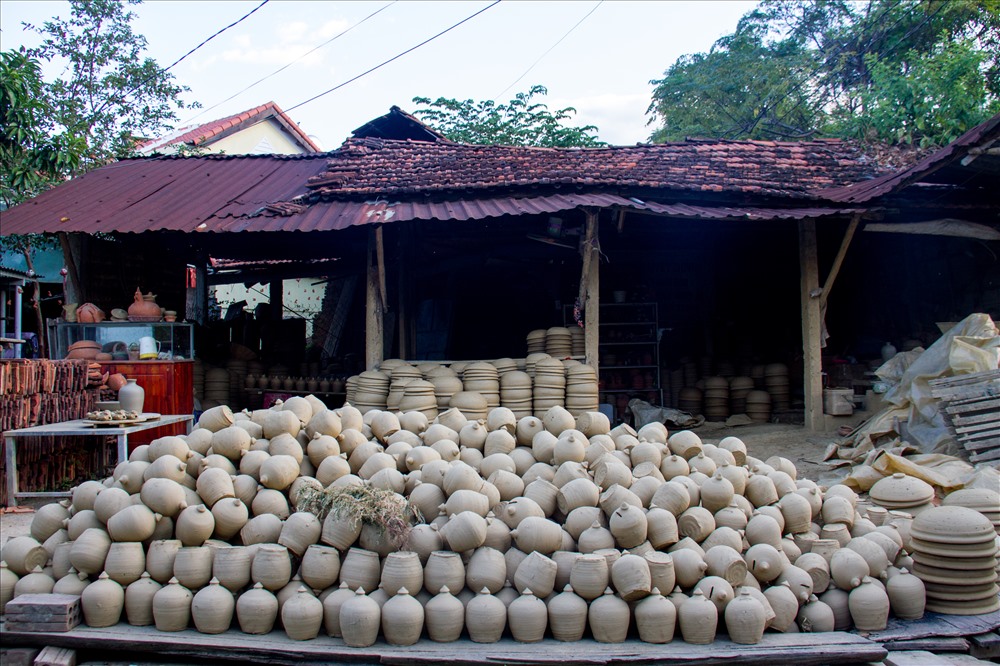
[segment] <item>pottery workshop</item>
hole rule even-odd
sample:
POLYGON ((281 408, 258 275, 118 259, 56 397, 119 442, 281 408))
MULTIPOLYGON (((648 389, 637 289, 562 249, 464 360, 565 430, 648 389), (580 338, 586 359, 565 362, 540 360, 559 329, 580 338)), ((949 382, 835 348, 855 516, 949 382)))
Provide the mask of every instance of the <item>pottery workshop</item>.
POLYGON ((958 664, 999 657, 1000 433, 1000 268, 995 217, 1000 159, 978 149, 1000 138, 998 117, 904 170, 882 170, 840 142, 702 141, 594 149, 533 149, 451 143, 396 109, 358 130, 338 150, 295 157, 216 155, 125 160, 72 179, 3 214, 3 234, 48 233, 58 238, 64 274, 5 271, 4 347, 23 350, 34 325, 42 357, 0 359, 4 521, 25 509, 23 530, 0 537, 3 648, 54 657, 263 663, 340 662, 713 663, 740 658, 775 664, 889 663, 904 652, 952 653, 958 664))

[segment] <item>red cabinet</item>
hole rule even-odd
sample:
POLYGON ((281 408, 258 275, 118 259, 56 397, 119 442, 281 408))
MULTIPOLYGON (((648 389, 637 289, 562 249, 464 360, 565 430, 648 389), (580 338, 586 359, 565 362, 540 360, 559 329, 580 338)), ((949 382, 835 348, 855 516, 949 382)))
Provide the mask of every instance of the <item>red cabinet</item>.
MULTIPOLYGON (((164 414, 193 414, 193 360, 148 360, 146 361, 109 361, 100 363, 104 370, 110 373, 121 373, 128 379, 135 379, 145 392, 143 411, 164 414)), ((148 432, 141 432, 129 437, 129 445, 147 443, 158 437, 173 434, 184 434, 186 430, 182 423, 148 432)))

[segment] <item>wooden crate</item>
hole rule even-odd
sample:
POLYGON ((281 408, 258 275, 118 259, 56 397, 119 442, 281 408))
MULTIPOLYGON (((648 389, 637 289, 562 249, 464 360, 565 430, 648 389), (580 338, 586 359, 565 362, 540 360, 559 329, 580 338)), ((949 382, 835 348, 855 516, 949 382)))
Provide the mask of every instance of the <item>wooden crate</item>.
POLYGON ((941 400, 946 421, 952 434, 968 453, 970 462, 1000 461, 1000 369, 939 379, 929 381, 934 398, 941 400))

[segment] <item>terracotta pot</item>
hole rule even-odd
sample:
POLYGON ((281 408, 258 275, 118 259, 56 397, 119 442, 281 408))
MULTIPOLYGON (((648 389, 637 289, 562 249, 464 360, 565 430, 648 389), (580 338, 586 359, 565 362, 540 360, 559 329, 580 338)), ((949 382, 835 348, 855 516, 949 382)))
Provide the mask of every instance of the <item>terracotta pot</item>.
POLYGON ((566 585, 561 593, 551 598, 548 604, 548 622, 554 639, 569 642, 581 640, 587 626, 588 606, 586 600, 577 595, 571 585, 566 585))
POLYGON ((291 562, 287 548, 276 544, 260 544, 251 564, 251 580, 256 583, 261 583, 265 589, 274 592, 285 586, 291 579, 291 562))
POLYGON ((818 596, 819 600, 828 605, 834 613, 834 627, 836 631, 845 631, 850 630, 853 626, 853 621, 850 613, 849 604, 849 594, 843 590, 832 586, 826 591, 818 596))
POLYGON ((886 584, 886 589, 890 602, 890 606, 893 614, 900 618, 912 620, 919 619, 923 616, 926 603, 926 591, 924 583, 920 578, 909 573, 904 567, 899 574, 890 578, 886 584))
POLYGON ((890 600, 885 590, 871 578, 866 576, 859 585, 849 592, 849 609, 856 628, 862 631, 879 631, 886 628, 890 605, 890 600))
POLYGON ((424 586, 428 593, 437 594, 443 587, 447 587, 451 590, 460 592, 464 587, 466 576, 466 570, 461 558, 457 553, 450 551, 436 551, 431 553, 424 568, 424 586))
POLYGON ((52 594, 68 594, 80 596, 84 590, 90 583, 89 579, 86 574, 79 573, 72 569, 67 575, 56 580, 54 585, 51 590, 52 594))
POLYGON ((466 567, 466 585, 471 590, 487 588, 492 594, 499 593, 507 579, 506 561, 502 552, 496 549, 484 546, 477 549, 472 555, 466 567))
POLYGON ((106 317, 102 310, 92 303, 85 303, 76 308, 76 321, 83 323, 98 323, 104 321, 106 317))
POLYGON ((73 567, 84 574, 93 575, 103 571, 106 558, 111 546, 111 539, 104 530, 96 528, 89 528, 73 542, 73 546, 70 552, 70 561, 73 567))
POLYGON ((153 624, 153 600, 156 593, 163 587, 159 583, 152 579, 148 572, 144 572, 139 579, 130 584, 125 590, 125 599, 124 604, 126 616, 128 623, 134 626, 145 626, 153 624))
POLYGON ((389 598, 381 608, 381 617, 382 631, 386 641, 391 645, 413 645, 419 640, 424 627, 425 617, 424 607, 413 597, 409 593, 406 587, 400 587, 396 595, 389 598))
POLYGON ((338 588, 334 590, 323 599, 324 615, 324 627, 328 634, 333 637, 341 637, 339 618, 340 610, 344 602, 354 597, 354 591, 349 588, 346 582, 342 582, 338 588))
POLYGON ((769 587, 762 592, 770 604, 775 616, 770 625, 772 629, 781 632, 785 631, 794 624, 799 610, 799 600, 788 584, 784 584, 769 587))
POLYGON ((361 588, 373 590, 377 588, 380 578, 380 566, 378 553, 359 548, 350 548, 341 563, 340 574, 340 580, 347 583, 353 591, 361 588))
POLYGON ((555 577, 558 567, 554 560, 543 555, 537 551, 533 551, 517 566, 513 583, 519 593, 523 594, 525 589, 531 589, 536 595, 543 598, 549 596, 553 591, 555 583, 555 577))
POLYGON ((168 584, 155 593, 153 600, 153 615, 155 625, 158 631, 181 631, 187 628, 191 618, 191 603, 194 595, 185 587, 181 586, 176 578, 171 578, 168 584))
POLYGON ((278 602, 274 594, 264 588, 260 583, 256 583, 251 589, 245 592, 237 599, 235 607, 236 614, 242 632, 250 634, 268 634, 273 628, 278 611, 278 602))
MULTIPOLYGON (((213 514, 203 503, 195 506, 189 506, 178 515, 175 525, 175 532, 178 539, 186 546, 198 546, 203 545, 205 541, 211 538, 215 530, 215 519, 213 514)), ((224 474, 221 470, 217 471, 224 474)))
POLYGON ((798 624, 801 631, 807 633, 813 632, 814 633, 833 631, 836 623, 833 611, 828 605, 821 601, 813 594, 807 602, 800 607, 797 619, 798 624))
POLYGON ((648 563, 644 558, 633 554, 624 554, 611 566, 611 580, 614 588, 621 599, 628 602, 635 601, 648 595, 652 589, 650 572, 648 563))
POLYGON ((322 525, 319 520, 314 514, 307 512, 295 512, 285 522, 278 543, 285 546, 297 556, 301 557, 308 547, 318 542, 322 531, 322 525))
POLYGON ((249 509, 241 500, 234 498, 226 498, 215 503, 211 510, 215 523, 214 537, 227 540, 237 535, 249 520, 249 509))
MULTIPOLYGON (((128 308, 128 316, 134 320, 145 321, 149 321, 158 320, 162 315, 161 309, 155 302, 155 296, 151 293, 145 296, 141 292, 138 287, 134 296, 134 301, 128 308)), ((79 308, 78 310, 78 319, 79 317, 79 308)))
POLYGON ((14 587, 14 597, 30 594, 50 594, 56 582, 51 576, 44 572, 41 567, 36 567, 33 571, 17 580, 14 587))

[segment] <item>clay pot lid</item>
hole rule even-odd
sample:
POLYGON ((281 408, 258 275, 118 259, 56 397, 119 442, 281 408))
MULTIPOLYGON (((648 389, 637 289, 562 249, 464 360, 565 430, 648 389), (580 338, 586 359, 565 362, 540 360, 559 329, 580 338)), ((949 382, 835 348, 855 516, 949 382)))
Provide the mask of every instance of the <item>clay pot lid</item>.
POLYGON ((980 512, 989 513, 1000 513, 1000 493, 986 488, 966 488, 954 492, 946 496, 942 502, 942 506, 963 506, 968 508, 984 510, 980 512))
POLYGON ((945 543, 977 543, 987 539, 994 540, 996 533, 990 520, 976 510, 960 506, 941 506, 921 512, 914 520, 911 527, 911 533, 922 538, 945 543))
POLYGON ((995 556, 971 557, 955 557, 951 555, 942 555, 920 551, 918 556, 915 561, 918 561, 924 565, 941 569, 963 571, 981 569, 995 568, 997 560, 995 556))
POLYGON ((82 340, 77 342, 70 344, 68 348, 69 350, 89 348, 100 349, 102 345, 96 341, 82 340))
POLYGON ((960 601, 956 602, 933 601, 928 600, 925 609, 932 612, 937 612, 945 614, 964 615, 976 615, 994 612, 1000 609, 1000 598, 993 596, 991 602, 988 598, 981 606, 960 601))
POLYGON ((911 536, 911 549, 914 553, 918 552, 943 557, 948 557, 959 559, 989 557, 996 557, 997 547, 995 543, 985 542, 974 544, 965 544, 928 541, 918 536, 911 536))
POLYGON ((934 490, 932 486, 921 479, 900 473, 896 473, 891 476, 881 479, 874 484, 869 491, 871 498, 877 502, 891 503, 896 506, 913 505, 925 503, 934 496, 934 490))
POLYGON ((915 561, 913 573, 922 580, 940 584, 953 584, 958 589, 973 585, 979 585, 997 582, 997 574, 995 570, 977 570, 966 572, 959 572, 922 566, 915 561))

